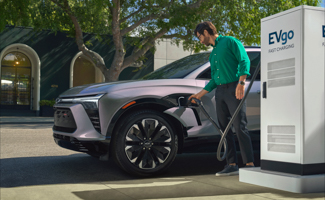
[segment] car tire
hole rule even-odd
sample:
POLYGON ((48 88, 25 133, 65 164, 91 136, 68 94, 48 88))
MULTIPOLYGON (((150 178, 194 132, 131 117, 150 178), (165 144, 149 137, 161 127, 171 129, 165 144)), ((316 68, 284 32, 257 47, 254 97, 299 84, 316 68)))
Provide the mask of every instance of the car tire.
POLYGON ((175 158, 178 150, 178 139, 174 128, 168 119, 164 114, 154 110, 141 110, 132 113, 122 120, 114 134, 112 142, 112 154, 114 159, 123 170, 131 174, 139 176, 146 176, 155 175, 163 172, 171 165, 175 158))

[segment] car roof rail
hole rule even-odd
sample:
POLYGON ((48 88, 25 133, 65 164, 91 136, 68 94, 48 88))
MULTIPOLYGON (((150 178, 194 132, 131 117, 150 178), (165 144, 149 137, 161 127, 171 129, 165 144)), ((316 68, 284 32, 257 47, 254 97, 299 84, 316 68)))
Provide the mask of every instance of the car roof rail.
POLYGON ((244 48, 262 48, 259 46, 244 46, 244 48))

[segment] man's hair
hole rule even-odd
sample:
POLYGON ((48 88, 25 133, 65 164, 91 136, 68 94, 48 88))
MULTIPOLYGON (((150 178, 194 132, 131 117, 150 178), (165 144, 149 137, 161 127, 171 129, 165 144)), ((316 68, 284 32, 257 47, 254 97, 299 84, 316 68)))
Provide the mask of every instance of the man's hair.
POLYGON ((206 31, 210 34, 208 35, 213 35, 217 34, 217 31, 214 25, 209 21, 204 21, 206 22, 202 22, 197 25, 195 30, 194 31, 195 36, 197 36, 197 33, 202 34, 203 34, 204 30, 208 30, 206 31))

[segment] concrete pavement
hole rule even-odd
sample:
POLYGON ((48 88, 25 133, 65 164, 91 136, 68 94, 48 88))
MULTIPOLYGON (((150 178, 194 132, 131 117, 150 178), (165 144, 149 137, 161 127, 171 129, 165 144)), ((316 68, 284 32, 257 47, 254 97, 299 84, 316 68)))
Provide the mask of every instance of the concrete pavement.
POLYGON ((221 177, 215 177, 214 173, 222 168, 221 164, 216 159, 214 154, 184 154, 178 155, 167 173, 157 177, 145 178, 139 178, 133 177, 120 170, 113 162, 103 162, 84 154, 75 152, 60 148, 53 142, 51 126, 54 118, 46 117, 0 117, 0 142, 1 152, 0 171, 0 200, 27 199, 86 199, 112 199, 117 200, 136 199, 185 200, 237 200, 298 199, 302 199, 325 200, 325 193, 297 194, 239 182, 239 176, 221 177), (38 122, 41 127, 38 131, 34 129, 38 122), (32 130, 28 124, 34 124, 32 130))
POLYGON ((138 200, 209 200, 275 200, 279 199, 283 200, 296 199, 302 200, 307 199, 320 200, 324 200, 324 195, 319 193, 311 194, 296 194, 259 187, 238 182, 238 176, 218 178, 208 175, 202 176, 182 177, 170 179, 159 178, 151 179, 144 179, 125 181, 115 181, 95 183, 61 184, 28 186, 9 188, 1 188, 1 199, 5 200, 17 199, 32 200, 42 199, 55 200, 59 199, 76 200, 138 200))

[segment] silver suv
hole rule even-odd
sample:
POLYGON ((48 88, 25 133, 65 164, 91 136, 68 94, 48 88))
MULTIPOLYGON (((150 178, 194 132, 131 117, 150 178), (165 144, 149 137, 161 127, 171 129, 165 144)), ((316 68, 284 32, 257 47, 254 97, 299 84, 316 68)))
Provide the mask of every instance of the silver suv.
MULTIPOLYGON (((220 134, 196 106, 189 108, 184 106, 189 96, 200 91, 209 81, 211 77, 210 65, 208 61, 210 52, 205 52, 188 56, 165 66, 145 76, 139 80, 124 81, 78 86, 68 90, 59 96, 54 107, 55 111, 53 133, 55 142, 61 147, 85 153, 103 160, 113 158, 122 169, 132 174, 143 176, 160 173, 168 168, 174 160, 177 153, 207 151, 208 144, 212 144, 213 150, 215 151, 220 134)), ((249 130, 260 130, 260 81, 258 75, 247 98, 247 113, 249 130)), ((201 99, 205 108, 216 122, 214 90, 201 99)), ((251 62, 251 76, 260 60, 260 47, 245 47, 251 62)))

